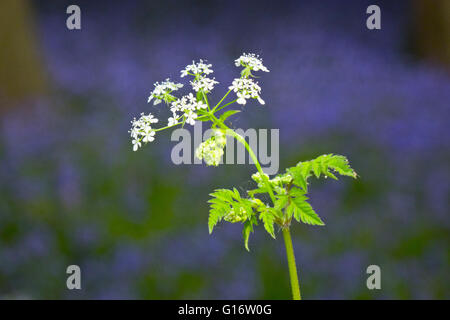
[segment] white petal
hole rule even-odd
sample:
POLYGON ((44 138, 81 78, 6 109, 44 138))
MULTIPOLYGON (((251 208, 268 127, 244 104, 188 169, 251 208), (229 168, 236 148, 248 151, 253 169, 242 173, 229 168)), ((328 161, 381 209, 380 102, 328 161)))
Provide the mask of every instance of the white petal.
POLYGON ((265 101, 259 97, 257 99, 260 104, 263 105, 265 104, 265 101))

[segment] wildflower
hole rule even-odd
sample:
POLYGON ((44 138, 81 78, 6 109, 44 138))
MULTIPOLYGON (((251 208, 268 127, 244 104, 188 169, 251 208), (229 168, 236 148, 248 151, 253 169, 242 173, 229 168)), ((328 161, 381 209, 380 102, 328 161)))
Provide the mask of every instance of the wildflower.
POLYGON ((169 117, 168 120, 168 126, 172 126, 178 124, 178 119, 176 114, 173 114, 173 117, 169 117))
POLYGON ((233 91, 237 93, 238 100, 237 98, 237 103, 244 105, 246 104, 246 100, 250 98, 257 99, 259 103, 263 105, 265 104, 264 100, 260 97, 261 87, 253 79, 245 78, 238 78, 233 80, 232 85, 228 88, 233 91))
POLYGON ((196 113, 190 110, 186 114, 185 112, 186 122, 187 123, 191 125, 195 125, 195 119, 199 116, 196 113))
POLYGON ((269 72, 269 71, 262 63, 262 59, 260 59, 258 55, 253 54, 249 54, 243 53, 239 58, 235 60, 235 64, 237 67, 242 66, 246 69, 248 70, 248 74, 250 74, 250 71, 258 71, 260 70, 265 72, 269 72))
POLYGON ((214 85, 220 83, 216 81, 215 82, 215 78, 200 77, 199 79, 196 79, 190 82, 195 92, 201 91, 200 90, 205 92, 206 93, 212 91, 214 87, 214 85))
POLYGON ((201 58, 197 64, 194 60, 191 64, 186 66, 181 72, 181 77, 184 77, 188 75, 194 76, 198 77, 199 76, 207 75, 213 72, 212 68, 211 70, 212 64, 208 64, 204 62, 201 58))
POLYGON ((140 146, 141 148, 141 144, 140 140, 136 139, 133 139, 132 141, 133 147, 133 151, 137 151, 140 146))
POLYGON ((134 118, 132 122, 131 120, 132 126, 129 131, 130 135, 133 139, 132 138, 133 151, 137 151, 141 146, 142 142, 146 143, 154 141, 155 131, 152 127, 152 124, 158 122, 158 119, 156 118, 150 113, 147 115, 141 112, 141 117, 138 119, 134 118))
POLYGON ((155 99, 153 103, 155 105, 160 103, 163 101, 167 102, 165 103, 171 103, 169 102, 173 101, 177 99, 172 95, 171 96, 171 92, 175 91, 184 86, 183 85, 183 84, 171 82, 168 78, 164 81, 160 83, 158 82, 154 83, 155 88, 154 89, 151 93, 148 99, 148 103, 153 99, 155 99))
POLYGON ((178 119, 184 116, 187 123, 193 125, 195 124, 195 120, 198 116, 195 111, 202 109, 206 109, 207 105, 202 101, 197 101, 196 97, 191 93, 181 98, 172 102, 170 108, 173 114, 173 117, 168 118, 169 126, 178 123, 178 119), (178 116, 177 112, 183 113, 182 115, 178 116))

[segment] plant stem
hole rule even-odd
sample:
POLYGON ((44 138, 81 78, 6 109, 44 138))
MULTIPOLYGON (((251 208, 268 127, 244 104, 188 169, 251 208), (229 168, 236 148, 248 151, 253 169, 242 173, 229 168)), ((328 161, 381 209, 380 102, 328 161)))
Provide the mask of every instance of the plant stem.
MULTIPOLYGON (((294 252, 289 227, 283 227, 282 229, 286 250, 292 292, 293 300, 301 300, 300 288, 298 278, 294 252)), ((221 123, 213 114, 212 116, 213 122, 223 129, 224 129, 237 140, 244 145, 253 161, 258 171, 261 175, 265 184, 266 184, 271 199, 274 204, 276 199, 273 193, 270 183, 267 178, 264 174, 262 170, 261 166, 256 156, 251 148, 244 138, 238 134, 233 130, 229 128, 223 123, 221 123)))
POLYGON ((294 252, 290 233, 289 228, 283 228, 282 230, 285 244, 288 263, 289 272, 291 285, 293 300, 301 300, 301 297, 299 284, 296 265, 294 252))
POLYGON ((213 109, 212 111, 215 112, 213 111, 217 111, 216 110, 227 96, 232 90, 231 88, 223 97, 216 105, 213 109))

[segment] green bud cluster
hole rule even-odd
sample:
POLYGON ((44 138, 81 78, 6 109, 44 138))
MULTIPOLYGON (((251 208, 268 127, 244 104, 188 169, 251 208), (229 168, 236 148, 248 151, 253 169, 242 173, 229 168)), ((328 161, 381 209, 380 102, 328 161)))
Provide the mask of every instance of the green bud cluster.
POLYGON ((204 160, 207 165, 219 166, 221 160, 224 153, 224 149, 226 145, 226 134, 221 130, 217 129, 213 131, 213 135, 207 140, 200 144, 195 153, 196 157, 201 160, 204 160))

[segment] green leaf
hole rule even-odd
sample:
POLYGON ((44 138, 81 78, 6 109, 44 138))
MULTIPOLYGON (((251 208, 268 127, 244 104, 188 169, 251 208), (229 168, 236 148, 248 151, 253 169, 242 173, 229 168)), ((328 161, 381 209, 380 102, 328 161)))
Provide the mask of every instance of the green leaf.
POLYGON ((245 247, 247 251, 250 251, 248 245, 249 237, 251 232, 253 232, 253 225, 251 221, 246 221, 244 225, 243 231, 243 235, 245 247))
POLYGON ((219 119, 219 121, 224 121, 229 117, 237 113, 242 112, 239 110, 229 110, 227 111, 222 114, 221 115, 219 119))
POLYGON ((341 175, 350 176, 354 178, 358 177, 357 176, 356 172, 351 168, 346 157, 344 156, 338 155, 334 155, 330 154, 331 157, 328 162, 328 166, 337 172, 341 175))
POLYGON ((267 193, 268 192, 267 188, 263 187, 261 188, 254 189, 252 190, 248 190, 247 192, 250 197, 254 197, 255 194, 267 193))
POLYGON ((307 182, 302 172, 301 167, 295 166, 297 167, 288 168, 287 170, 288 174, 290 174, 293 180, 294 184, 302 188, 306 191, 307 191, 307 182))
POLYGON ((276 195, 277 199, 275 200, 274 207, 275 210, 282 210, 287 205, 289 197, 286 195, 276 195))
POLYGON ((306 191, 307 191, 307 182, 308 178, 314 174, 315 178, 320 178, 321 174, 331 178, 337 180, 337 178, 329 169, 333 170, 341 175, 348 176, 355 178, 358 177, 356 173, 350 166, 346 157, 339 155, 329 154, 325 154, 320 156, 315 159, 309 161, 299 162, 296 167, 290 168, 286 171, 291 175, 294 180, 294 184, 298 185, 306 191))
POLYGON ((320 218, 315 212, 309 203, 304 200, 304 199, 300 197, 295 197, 297 198, 292 198, 292 202, 296 207, 299 212, 300 216, 300 219, 303 223, 313 225, 324 225, 324 223, 320 218))
POLYGON ((274 232, 274 224, 275 216, 268 210, 267 210, 260 213, 260 220, 262 220, 266 231, 275 239, 276 238, 274 232))
POLYGON ((208 220, 209 233, 211 234, 215 225, 221 221, 225 215, 229 213, 231 209, 230 202, 233 200, 229 192, 234 193, 230 190, 224 189, 218 189, 209 195, 214 198, 207 201, 210 203, 210 212, 208 220))
POLYGON ((316 178, 320 178, 321 171, 320 162, 318 161, 314 161, 314 159, 311 163, 312 165, 312 169, 316 178))

